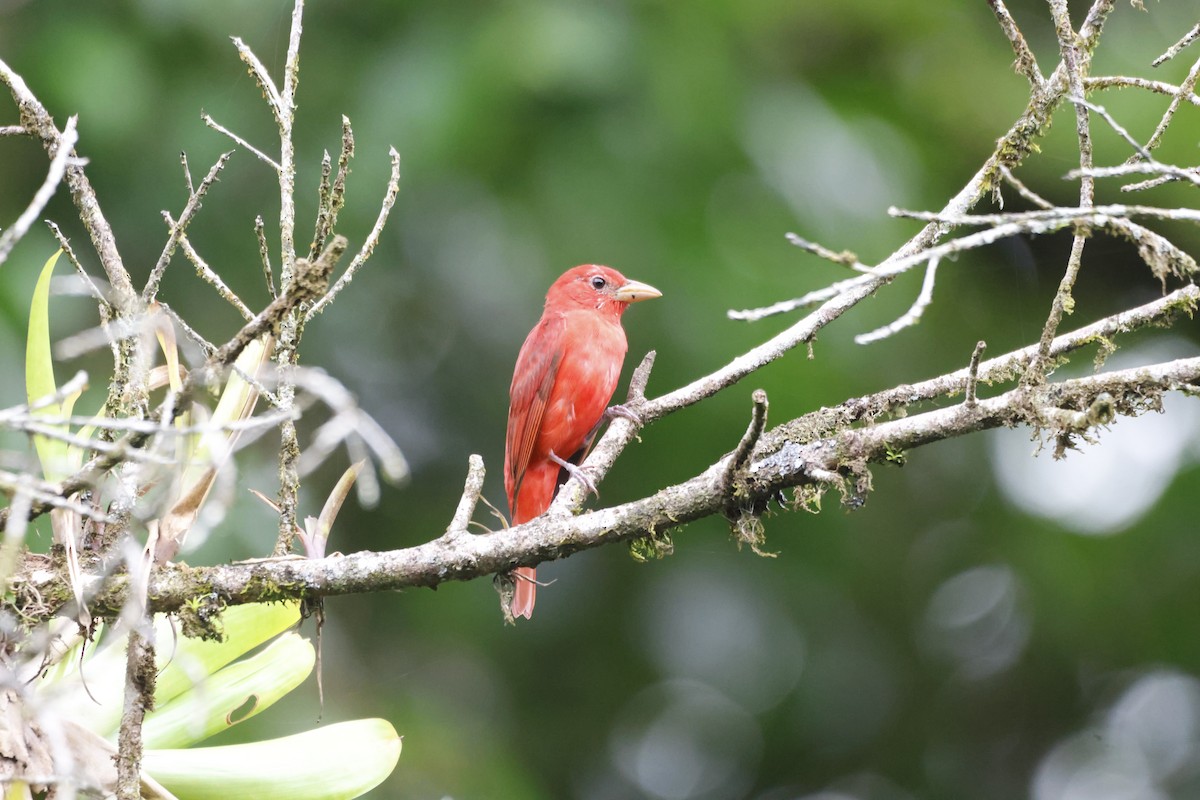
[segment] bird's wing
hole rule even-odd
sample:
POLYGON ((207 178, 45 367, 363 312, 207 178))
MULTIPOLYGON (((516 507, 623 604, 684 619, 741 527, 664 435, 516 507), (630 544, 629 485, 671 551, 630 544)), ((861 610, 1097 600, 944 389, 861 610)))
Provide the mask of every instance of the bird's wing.
POLYGON ((561 314, 542 318, 528 336, 519 354, 510 391, 510 406, 506 439, 505 482, 511 511, 515 511, 515 501, 531 457, 534 445, 541 430, 543 416, 563 358, 563 343, 566 324, 561 314))

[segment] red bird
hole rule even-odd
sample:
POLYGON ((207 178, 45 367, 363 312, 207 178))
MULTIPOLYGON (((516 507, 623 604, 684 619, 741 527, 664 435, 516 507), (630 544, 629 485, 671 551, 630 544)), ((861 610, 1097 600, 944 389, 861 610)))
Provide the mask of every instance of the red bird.
MULTIPOLYGON (((570 465, 581 463, 616 387, 628 344, 619 320, 630 303, 662 296, 656 288, 626 278, 616 270, 600 265, 581 265, 567 271, 549 288, 542 317, 527 337, 518 356, 511 387, 504 470, 505 486, 513 525, 533 519, 547 510, 559 485, 566 480, 570 465)), ((531 619, 537 586, 535 568, 520 567, 515 570, 516 582, 511 614, 531 619)))

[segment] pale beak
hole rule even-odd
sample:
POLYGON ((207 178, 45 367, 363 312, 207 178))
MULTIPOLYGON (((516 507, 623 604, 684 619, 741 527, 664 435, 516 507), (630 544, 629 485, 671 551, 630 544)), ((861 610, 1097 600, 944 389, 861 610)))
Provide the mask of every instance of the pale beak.
POLYGON ((630 280, 615 290, 615 296, 618 301, 629 303, 633 303, 656 298, 661 297, 662 293, 655 288, 647 284, 630 280))

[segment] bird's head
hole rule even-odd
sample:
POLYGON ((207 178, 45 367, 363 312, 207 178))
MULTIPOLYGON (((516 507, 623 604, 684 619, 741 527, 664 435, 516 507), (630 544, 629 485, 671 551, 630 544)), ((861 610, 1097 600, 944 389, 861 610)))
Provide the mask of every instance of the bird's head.
POLYGON ((615 269, 600 265, 582 265, 570 269, 557 279, 547 293, 546 307, 567 310, 573 308, 593 308, 619 316, 631 303, 661 297, 661 292, 649 285, 628 279, 615 269))

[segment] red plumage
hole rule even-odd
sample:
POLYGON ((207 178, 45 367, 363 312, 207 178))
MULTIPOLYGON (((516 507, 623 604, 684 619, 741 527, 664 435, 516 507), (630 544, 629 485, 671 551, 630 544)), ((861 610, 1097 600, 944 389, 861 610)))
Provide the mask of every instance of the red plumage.
MULTIPOLYGON (((612 268, 596 265, 582 265, 567 271, 550 287, 542 317, 529 334, 519 353, 511 386, 504 472, 506 493, 514 526, 543 514, 549 506, 560 483, 561 467, 551 459, 551 453, 564 460, 579 464, 615 390, 627 347, 621 316, 630 303, 661 296, 655 288, 628 279, 612 268)), ((517 568, 515 592, 511 610, 514 616, 531 617, 537 588, 535 568, 517 568)))

